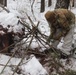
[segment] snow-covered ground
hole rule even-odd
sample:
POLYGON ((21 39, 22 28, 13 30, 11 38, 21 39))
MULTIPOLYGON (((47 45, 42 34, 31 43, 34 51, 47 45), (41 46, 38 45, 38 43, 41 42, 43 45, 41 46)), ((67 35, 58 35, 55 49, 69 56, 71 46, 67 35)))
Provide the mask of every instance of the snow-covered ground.
MULTIPOLYGON (((27 18, 26 13, 30 16, 34 23, 38 22, 39 20, 40 22, 39 27, 38 27, 40 31, 48 36, 49 36, 50 32, 49 26, 44 16, 45 13, 49 10, 54 10, 55 5, 56 1, 57 0, 52 0, 52 6, 48 7, 47 4, 48 3, 47 0, 44 1, 46 1, 45 4, 46 2, 45 12, 41 13, 40 12, 40 1, 42 0, 35 0, 34 4, 33 5, 34 16, 33 13, 31 11, 31 5, 34 0, 8 0, 7 5, 8 5, 7 7, 10 11, 10 13, 8 13, 1 9, 0 12, 1 10, 0 15, 0 23, 5 27, 7 27, 7 25, 15 26, 13 28, 15 32, 18 31, 20 31, 21 32, 19 28, 21 28, 21 24, 20 26, 17 26, 18 19, 17 16, 18 16, 22 19, 28 21, 26 22, 30 24, 29 20, 27 18)), ((22 65, 19 66, 19 69, 22 74, 14 74, 17 75, 48 75, 47 71, 45 69, 38 60, 35 56, 30 56, 30 57, 27 61, 26 58, 24 60, 22 64, 22 65)), ((12 58, 7 65, 7 66, 3 72, 2 75, 12 75, 13 71, 14 71, 14 67, 12 66, 17 66, 21 59, 22 58, 12 58)), ((0 71, 1 73, 3 68, 11 57, 9 56, 5 56, 7 55, 0 54, 0 71)), ((61 61, 66 68, 69 68, 76 71, 76 67, 75 69, 76 63, 76 59, 71 58, 71 64, 66 65, 65 62, 65 60, 61 59, 61 61)), ((72 8, 71 11, 75 13, 73 14, 76 14, 76 8, 72 8)), ((31 45, 32 48, 39 46, 36 44, 36 46, 34 46, 35 44, 36 43, 32 43, 32 47, 31 45)), ((13 29, 11 28, 8 30, 10 31, 13 29)), ((76 38, 74 35, 75 39, 76 39, 76 38)))
MULTIPOLYGON (((26 58, 24 59, 22 64, 20 65, 18 70, 21 72, 17 74, 16 72, 15 75, 48 75, 47 71, 46 71, 36 58, 35 56, 31 55, 28 60, 26 58)), ((0 71, 1 73, 6 63, 9 61, 6 68, 5 69, 2 74, 0 74, 1 75, 12 75, 15 69, 15 68, 21 60, 21 58, 12 58, 11 57, 3 55, 4 54, 1 55, 0 53, 0 71), (10 62, 9 60, 11 58, 10 62)))

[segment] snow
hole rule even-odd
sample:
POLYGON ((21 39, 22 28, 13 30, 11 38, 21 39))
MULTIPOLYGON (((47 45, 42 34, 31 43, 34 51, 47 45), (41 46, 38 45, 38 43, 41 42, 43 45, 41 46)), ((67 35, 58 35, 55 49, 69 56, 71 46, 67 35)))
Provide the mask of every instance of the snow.
MULTIPOLYGON (((34 55, 31 55, 29 59, 27 61, 26 58, 24 60, 19 67, 20 67, 20 69, 24 72, 21 72, 25 75, 30 75, 28 74, 33 75, 48 75, 47 71, 46 71, 40 63, 36 58, 34 55)), ((21 59, 22 58, 16 58, 12 57, 12 58, 8 56, 1 54, 0 55, 0 71, 1 73, 5 64, 6 66, 6 64, 10 58, 11 58, 11 59, 7 65, 7 66, 3 72, 2 75, 7 75, 5 74, 9 75, 12 74, 14 70, 13 69, 17 66, 21 59), (6 60, 5 61, 5 59, 6 59, 6 60)), ((14 74, 17 75, 19 74, 14 74)))
MULTIPOLYGON (((18 16, 23 19, 26 19, 27 22, 29 23, 29 22, 26 17, 25 13, 26 10, 28 14, 32 15, 33 14, 28 11, 31 11, 30 8, 29 0, 20 0, 22 1, 18 0, 14 1, 12 0, 8 0, 8 7, 7 7, 10 11, 10 13, 8 13, 1 9, 0 16, 0 23, 3 27, 8 29, 8 32, 14 31, 14 33, 19 32, 21 32, 21 28, 24 27, 20 24, 18 24, 19 18, 16 17, 18 16), (10 28, 8 28, 8 25, 10 25, 10 28), (26 3, 26 7, 24 7, 25 5, 26 3), (23 11, 24 9, 25 11, 23 11)), ((24 60, 23 64, 24 63, 27 63, 19 66, 20 68, 21 66, 20 70, 21 69, 23 74, 26 75, 26 74, 29 75, 29 74, 32 75, 48 75, 47 71, 46 71, 35 56, 30 56, 31 58, 28 59, 30 60, 24 60)), ((2 74, 3 75, 11 75, 12 74, 14 69, 13 65, 15 65, 15 68, 17 66, 21 59, 22 58, 16 58, 12 57, 12 58, 9 56, 5 56, 7 55, 0 54, 0 65, 1 63, 0 69, 0 73, 2 71, 4 66, 5 66, 8 61, 9 61, 9 62, 7 65, 7 66, 4 70, 2 74), (9 60, 11 58, 10 62, 9 60)), ((33 47, 35 44, 36 43, 33 43, 33 47)), ((15 75, 18 75, 16 72, 15 75)), ((36 25, 36 20, 35 23, 36 25)))
POLYGON ((0 15, 0 23, 3 27, 8 29, 8 32, 14 31, 14 33, 18 33, 17 32, 21 33, 22 31, 20 30, 24 27, 22 25, 18 24, 19 19, 16 17, 18 16, 13 13, 11 13, 1 12, 0 15), (8 25, 10 25, 10 28, 8 28, 8 25))
POLYGON ((25 64, 27 65, 23 65, 22 68, 25 69, 25 73, 27 73, 31 75, 48 75, 48 73, 46 71, 39 62, 35 57, 32 57, 31 61, 30 59, 28 63, 25 64))
MULTIPOLYGON (((56 4, 56 0, 52 0, 52 6, 48 7, 47 4, 47 0, 44 1, 46 1, 45 4, 46 2, 45 6, 46 4, 45 12, 41 13, 40 12, 40 0, 35 0, 35 2, 33 6, 34 14, 35 15, 32 15, 30 3, 31 5, 33 0, 14 0, 16 1, 12 0, 8 0, 7 4, 8 3, 7 9, 8 8, 10 11, 10 13, 5 12, 4 10, 0 9, 0 24, 3 25, 4 28, 7 28, 8 25, 11 25, 10 29, 9 27, 8 30, 9 28, 8 32, 11 32, 13 29, 15 33, 17 32, 21 32, 21 29, 23 26, 19 24, 20 25, 17 25, 19 20, 20 19, 16 17, 18 16, 24 20, 26 20, 26 22, 30 24, 29 20, 28 20, 26 15, 24 14, 26 13, 30 16, 35 24, 37 24, 38 21, 40 21, 40 23, 38 27, 40 31, 48 36, 49 36, 50 32, 49 26, 44 16, 45 13, 49 10, 54 10, 55 4, 56 4)), ((30 57, 27 61, 26 58, 24 59, 23 63, 26 63, 19 66, 20 68, 21 70, 22 68, 22 73, 25 75, 48 75, 47 71, 45 69, 38 60, 35 56, 30 56, 30 57)), ((15 68, 9 66, 13 65, 17 66, 21 59, 22 58, 15 58, 13 57, 9 62, 7 65, 8 65, 5 69, 3 73, 1 74, 4 75, 11 75, 13 73, 13 69, 15 68)), ((4 66, 2 65, 6 65, 6 64, 11 57, 9 56, 5 56, 7 55, 0 54, 0 72, 1 72, 4 66)), ((61 61, 65 67, 65 68, 69 68, 76 71, 76 66, 75 68, 76 64, 76 59, 71 58, 71 64, 66 65, 66 60, 62 59, 61 60, 61 61)), ((35 48, 39 45, 34 42, 31 44, 31 48, 35 48)), ((76 8, 74 8, 72 9, 71 10, 75 15, 76 13, 76 8)), ((57 46, 59 47, 61 46, 63 41, 57 46)), ((76 34, 74 35, 74 39, 76 39, 76 34)), ((0 33, 4 34, 4 32, 0 31, 0 33)), ((20 75, 16 73, 15 73, 15 75, 20 75)), ((33 41, 36 41, 35 38, 33 41)), ((76 33, 76 29, 75 32, 76 33)))

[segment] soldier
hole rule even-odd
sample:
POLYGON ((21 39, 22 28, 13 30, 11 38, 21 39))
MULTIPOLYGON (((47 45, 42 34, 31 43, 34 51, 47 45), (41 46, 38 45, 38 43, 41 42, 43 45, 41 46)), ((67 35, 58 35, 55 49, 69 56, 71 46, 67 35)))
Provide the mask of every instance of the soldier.
POLYGON ((53 11, 48 11, 45 15, 45 17, 49 24, 51 34, 50 35, 47 41, 50 42, 51 39, 53 39, 53 44, 52 42, 53 47, 57 49, 57 46, 61 40, 62 37, 65 37, 63 39, 64 41, 62 47, 60 49, 61 52, 68 56, 69 56, 72 49, 72 43, 74 31, 75 23, 75 16, 70 10, 64 9, 56 9, 53 11))

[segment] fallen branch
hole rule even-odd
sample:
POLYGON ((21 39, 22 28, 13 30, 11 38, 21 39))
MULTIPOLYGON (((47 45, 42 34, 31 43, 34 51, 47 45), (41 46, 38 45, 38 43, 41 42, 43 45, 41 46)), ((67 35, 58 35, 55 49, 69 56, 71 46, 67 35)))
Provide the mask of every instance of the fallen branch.
POLYGON ((48 56, 44 53, 40 52, 31 51, 27 51, 27 53, 38 55, 43 56, 48 56))
POLYGON ((22 58, 18 65, 16 67, 12 75, 14 75, 18 68, 19 65, 20 67, 20 65, 24 59, 26 54, 26 53, 28 50, 32 42, 33 38, 33 35, 28 46, 25 53, 23 54, 25 54, 22 58))

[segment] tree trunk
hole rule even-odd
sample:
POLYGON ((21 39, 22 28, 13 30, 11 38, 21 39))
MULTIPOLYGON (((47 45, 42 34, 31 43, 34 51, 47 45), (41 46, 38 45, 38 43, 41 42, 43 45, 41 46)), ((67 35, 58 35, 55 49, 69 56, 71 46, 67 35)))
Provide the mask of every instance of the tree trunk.
POLYGON ((5 6, 7 6, 7 0, 0 0, 0 3, 5 6))
POLYGON ((44 12, 45 10, 45 0, 41 0, 41 11, 39 12, 44 12))
POLYGON ((70 0, 57 0, 57 2, 55 8, 56 9, 61 8, 68 9, 70 2, 70 0))
POLYGON ((7 0, 4 0, 4 6, 7 6, 7 0))
POLYGON ((3 4, 3 0, 0 0, 0 3, 3 4))
POLYGON ((73 0, 72 8, 73 6, 74 8, 74 4, 75 0, 73 0))
POLYGON ((51 2, 52 4, 51 0, 48 0, 48 7, 51 6, 51 2))

